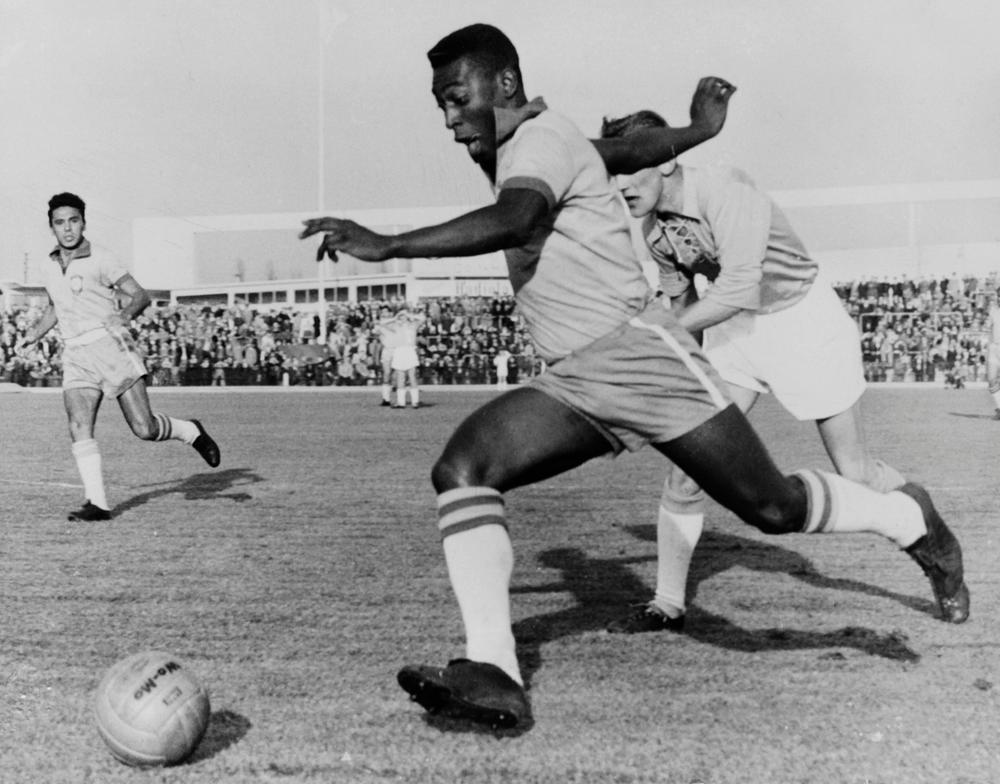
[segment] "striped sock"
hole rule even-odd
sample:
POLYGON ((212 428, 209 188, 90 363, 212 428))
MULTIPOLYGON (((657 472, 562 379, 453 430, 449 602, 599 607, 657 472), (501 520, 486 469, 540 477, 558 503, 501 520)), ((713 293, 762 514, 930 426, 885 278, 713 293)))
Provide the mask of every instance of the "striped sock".
POLYGON ((879 534, 893 541, 901 548, 909 547, 927 532, 921 508, 911 497, 899 492, 881 493, 835 474, 812 470, 804 470, 793 473, 806 486, 808 503, 807 519, 803 528, 803 533, 846 533, 865 532, 879 534))
POLYGON ((105 510, 109 509, 103 478, 102 459, 97 440, 91 438, 73 442, 71 446, 71 450, 84 486, 85 497, 93 504, 105 510))
POLYGON ((466 635, 466 655, 470 660, 491 663, 501 668, 517 682, 523 684, 516 656, 516 646, 511 627, 509 584, 513 568, 513 551, 506 524, 502 494, 493 489, 485 487, 464 487, 443 492, 438 497, 439 527, 450 580, 459 605, 466 635))
POLYGON ((154 417, 158 427, 157 435, 153 441, 177 440, 190 445, 195 441, 200 433, 192 421, 175 419, 161 413, 154 413, 154 417))

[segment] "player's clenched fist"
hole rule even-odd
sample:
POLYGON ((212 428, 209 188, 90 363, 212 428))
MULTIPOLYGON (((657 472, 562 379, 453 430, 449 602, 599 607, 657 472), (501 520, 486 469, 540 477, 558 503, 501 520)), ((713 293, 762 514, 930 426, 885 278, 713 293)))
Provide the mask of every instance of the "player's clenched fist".
POLYGON ((710 129, 713 135, 717 134, 725 124, 728 102, 736 88, 730 83, 722 78, 709 76, 702 78, 699 82, 691 102, 690 115, 692 124, 701 126, 710 129))
POLYGON ((317 250, 316 261, 321 261, 326 256, 337 262, 337 252, 342 251, 358 259, 366 261, 383 261, 391 257, 390 248, 390 238, 384 235, 378 234, 350 220, 326 217, 303 220, 304 227, 298 238, 303 239, 319 233, 324 233, 324 237, 317 250))

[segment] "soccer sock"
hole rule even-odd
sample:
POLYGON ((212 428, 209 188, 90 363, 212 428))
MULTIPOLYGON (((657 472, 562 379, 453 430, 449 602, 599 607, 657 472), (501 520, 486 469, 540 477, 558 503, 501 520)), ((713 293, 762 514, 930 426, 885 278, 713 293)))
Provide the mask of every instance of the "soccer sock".
POLYGON ((994 400, 995 406, 1000 411, 1000 389, 997 390, 991 390, 990 392, 991 396, 994 400))
POLYGON ((658 512, 657 531, 657 580, 653 604, 673 619, 685 613, 686 587, 691 559, 696 545, 702 533, 704 517, 702 513, 675 513, 661 505, 658 512))
POLYGON ((405 387, 401 387, 397 389, 397 404, 400 408, 405 406, 405 397, 406 391, 405 387))
POLYGON ((391 384, 382 384, 382 400, 385 402, 391 402, 391 384))
POLYGON ((154 441, 178 440, 188 445, 192 444, 200 434, 196 425, 188 420, 179 420, 160 413, 155 413, 154 417, 158 426, 158 433, 154 441))
POLYGON ((509 585, 513 567, 513 551, 506 524, 502 494, 493 489, 485 487, 464 487, 443 492, 438 497, 439 526, 450 581, 458 602, 466 635, 466 657, 473 661, 492 663, 499 667, 518 683, 523 685, 511 625, 509 585))
POLYGON ((413 387, 410 392, 411 398, 411 404, 415 407, 419 406, 419 387, 413 387))
POLYGON ((72 443, 71 450, 84 486, 85 497, 93 504, 105 510, 109 510, 103 478, 102 465, 102 460, 97 440, 91 438, 72 443))
POLYGON ((927 532, 921 508, 914 499, 898 491, 881 493, 835 474, 819 471, 805 470, 792 474, 803 482, 807 490, 808 502, 807 519, 802 531, 806 533, 843 533, 866 532, 879 534, 893 541, 901 548, 907 548, 927 532))
POLYGON ((872 461, 872 469, 873 475, 868 477, 868 481, 865 482, 869 487, 879 492, 885 493, 897 489, 906 483, 905 479, 899 471, 882 460, 878 459, 872 461))

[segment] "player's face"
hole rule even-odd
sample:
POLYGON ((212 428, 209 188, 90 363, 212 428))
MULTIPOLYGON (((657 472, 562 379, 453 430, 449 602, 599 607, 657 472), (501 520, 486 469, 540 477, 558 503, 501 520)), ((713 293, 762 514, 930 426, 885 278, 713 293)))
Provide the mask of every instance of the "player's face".
POLYGON ((663 177, 659 169, 654 167, 641 170, 631 175, 617 175, 616 180, 619 189, 627 204, 630 214, 636 218, 641 218, 652 212, 657 206, 663 191, 663 177))
POLYGON ((494 111, 502 94, 499 89, 498 76, 488 74, 486 70, 466 58, 462 58, 444 66, 434 69, 432 91, 438 106, 444 114, 446 127, 453 132, 455 141, 466 146, 471 158, 484 169, 491 171, 495 163, 496 145, 496 131, 494 111))
POLYGON ((81 214, 77 208, 68 206, 58 208, 53 211, 50 222, 50 227, 60 247, 69 250, 78 246, 82 240, 85 223, 81 214))

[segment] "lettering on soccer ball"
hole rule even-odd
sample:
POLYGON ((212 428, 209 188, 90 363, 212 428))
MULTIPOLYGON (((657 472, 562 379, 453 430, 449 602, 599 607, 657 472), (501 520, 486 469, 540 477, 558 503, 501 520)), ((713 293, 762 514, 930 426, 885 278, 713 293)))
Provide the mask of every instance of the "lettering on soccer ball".
POLYGON ((146 680, 134 693, 134 699, 139 700, 145 695, 153 691, 157 686, 157 680, 163 676, 181 669, 180 665, 174 662, 169 662, 157 669, 156 674, 146 680))

